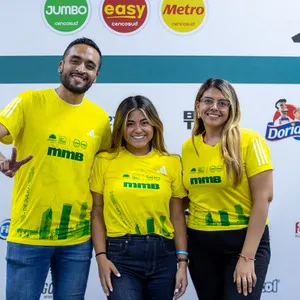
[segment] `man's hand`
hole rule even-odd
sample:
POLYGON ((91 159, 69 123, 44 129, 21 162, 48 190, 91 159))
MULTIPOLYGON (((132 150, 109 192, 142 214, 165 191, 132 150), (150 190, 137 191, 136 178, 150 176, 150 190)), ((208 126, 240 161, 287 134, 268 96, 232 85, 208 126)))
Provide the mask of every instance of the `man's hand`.
POLYGON ((11 178, 12 177, 14 176, 15 172, 19 170, 20 167, 30 161, 33 157, 34 156, 30 155, 23 159, 18 161, 16 159, 17 155, 17 151, 15 147, 12 150, 12 152, 11 159, 6 159, 0 160, 0 171, 7 176, 11 178))

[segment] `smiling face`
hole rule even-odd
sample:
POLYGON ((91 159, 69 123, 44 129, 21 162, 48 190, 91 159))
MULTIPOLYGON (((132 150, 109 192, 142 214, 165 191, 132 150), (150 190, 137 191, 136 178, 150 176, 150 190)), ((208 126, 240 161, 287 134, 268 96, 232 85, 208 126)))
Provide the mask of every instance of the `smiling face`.
POLYGON ((144 113, 140 109, 136 109, 132 111, 128 114, 127 124, 126 122, 125 127, 124 134, 125 146, 128 151, 135 155, 144 155, 151 151, 151 141, 153 137, 154 133, 154 128, 150 124, 144 113))
POLYGON ((100 64, 100 56, 98 52, 92 47, 84 44, 76 44, 71 48, 60 63, 58 69, 61 74, 60 78, 62 84, 66 89, 75 94, 82 94, 86 92, 91 86, 95 81, 98 74, 98 68, 100 64))
POLYGON ((288 108, 286 102, 283 102, 279 103, 279 111, 282 117, 286 117, 288 113, 288 108))
POLYGON ((203 94, 201 99, 197 102, 196 107, 197 113, 203 121, 204 126, 206 130, 209 128, 216 130, 222 129, 229 117, 230 106, 230 102, 225 98, 221 91, 213 87, 206 90, 203 94))

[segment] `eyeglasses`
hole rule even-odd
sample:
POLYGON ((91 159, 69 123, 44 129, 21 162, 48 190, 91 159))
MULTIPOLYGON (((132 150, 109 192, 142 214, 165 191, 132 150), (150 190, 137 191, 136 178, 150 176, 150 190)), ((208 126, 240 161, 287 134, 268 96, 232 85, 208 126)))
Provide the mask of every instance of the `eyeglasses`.
POLYGON ((200 102, 209 107, 213 106, 215 102, 217 107, 220 111, 224 111, 227 110, 230 106, 231 105, 229 101, 227 100, 215 100, 211 98, 204 98, 200 99, 200 102))

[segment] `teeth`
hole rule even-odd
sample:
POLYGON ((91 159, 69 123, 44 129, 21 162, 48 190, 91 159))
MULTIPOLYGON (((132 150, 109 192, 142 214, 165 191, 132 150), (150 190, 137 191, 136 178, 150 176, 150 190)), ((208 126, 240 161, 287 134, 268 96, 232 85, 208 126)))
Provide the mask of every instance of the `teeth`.
POLYGON ((144 138, 144 136, 133 136, 134 139, 140 139, 144 138))
POLYGON ((208 114, 208 116, 216 118, 217 117, 219 117, 219 115, 212 114, 208 114))
POLYGON ((79 80, 83 80, 82 81, 85 79, 81 76, 77 75, 73 75, 73 77, 79 80))

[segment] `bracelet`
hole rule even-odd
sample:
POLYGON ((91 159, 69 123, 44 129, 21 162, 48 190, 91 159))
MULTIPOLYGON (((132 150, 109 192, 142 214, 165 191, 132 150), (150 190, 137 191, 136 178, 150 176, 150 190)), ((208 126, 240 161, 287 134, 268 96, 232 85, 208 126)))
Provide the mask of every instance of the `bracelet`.
POLYGON ((176 252, 177 255, 182 254, 188 256, 188 252, 187 251, 179 250, 177 251, 176 252))
POLYGON ((176 262, 177 260, 177 263, 184 262, 189 263, 189 259, 187 258, 177 258, 176 262))
POLYGON ((257 260, 255 258, 251 257, 244 256, 244 255, 240 253, 238 256, 239 258, 243 258, 245 261, 246 262, 253 261, 257 260))
POLYGON ((108 253, 104 252, 100 252, 96 254, 95 257, 99 256, 100 255, 105 254, 106 255, 108 253))

